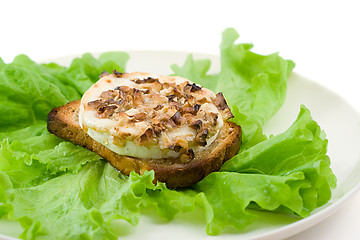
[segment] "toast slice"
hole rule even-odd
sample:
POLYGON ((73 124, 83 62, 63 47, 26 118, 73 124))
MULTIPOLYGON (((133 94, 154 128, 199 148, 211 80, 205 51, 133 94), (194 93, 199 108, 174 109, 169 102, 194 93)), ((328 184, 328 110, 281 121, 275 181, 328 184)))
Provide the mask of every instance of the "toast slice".
POLYGON ((209 145, 205 147, 199 152, 195 152, 195 158, 189 162, 185 163, 176 158, 160 159, 144 159, 120 155, 110 150, 103 145, 94 140, 80 127, 78 117, 79 108, 80 104, 80 100, 76 100, 64 105, 53 109, 48 115, 48 119, 47 123, 48 131, 63 139, 86 148, 96 153, 106 160, 123 174, 128 175, 133 171, 139 174, 143 174, 147 170, 154 170, 155 174, 155 179, 161 182, 165 182, 169 188, 179 188, 193 185, 202 179, 211 172, 218 171, 223 163, 227 160, 236 155, 239 150, 241 143, 241 127, 232 122, 225 122, 219 133, 218 138, 209 145))

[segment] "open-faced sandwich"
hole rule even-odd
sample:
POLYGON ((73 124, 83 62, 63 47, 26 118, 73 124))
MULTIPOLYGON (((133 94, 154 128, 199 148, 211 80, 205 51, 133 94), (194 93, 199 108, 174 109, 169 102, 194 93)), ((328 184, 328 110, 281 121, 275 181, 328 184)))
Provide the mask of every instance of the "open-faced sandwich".
POLYGON ((189 186, 199 181, 211 172, 219 170, 224 161, 228 160, 238 152, 241 144, 241 127, 229 121, 233 116, 222 93, 215 93, 184 78, 175 76, 164 76, 138 72, 130 73, 120 73, 115 71, 111 74, 104 72, 100 77, 99 81, 86 91, 81 100, 74 101, 54 109, 48 114, 48 130, 59 137, 84 147, 98 154, 124 174, 129 175, 132 170, 140 174, 147 170, 154 170, 156 180, 166 183, 168 187, 175 188, 189 186))

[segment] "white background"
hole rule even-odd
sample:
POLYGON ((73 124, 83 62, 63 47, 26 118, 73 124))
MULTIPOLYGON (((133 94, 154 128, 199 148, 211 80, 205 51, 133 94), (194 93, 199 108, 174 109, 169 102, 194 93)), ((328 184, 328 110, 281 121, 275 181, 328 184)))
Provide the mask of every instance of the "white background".
MULTIPOLYGON (((6 62, 10 62, 18 54, 23 53, 38 61, 56 57, 87 52, 98 52, 110 50, 174 50, 192 52, 200 52, 217 54, 222 32, 226 27, 234 27, 240 34, 239 42, 249 42, 255 44, 254 51, 263 54, 278 52, 285 58, 294 60, 297 64, 294 71, 323 85, 339 94, 360 112, 360 77, 358 71, 360 67, 360 8, 356 1, 214 1, 193 0, 161 1, 66 1, 0 1, 0 57, 6 62)), ((290 239, 359 239, 360 229, 357 218, 360 214, 360 193, 358 193, 339 211, 321 223, 290 239)))

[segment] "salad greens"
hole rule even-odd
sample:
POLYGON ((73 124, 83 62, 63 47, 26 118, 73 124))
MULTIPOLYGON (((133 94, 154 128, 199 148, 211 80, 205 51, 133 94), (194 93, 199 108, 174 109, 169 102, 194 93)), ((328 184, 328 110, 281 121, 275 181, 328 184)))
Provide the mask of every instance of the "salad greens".
POLYGON ((185 77, 216 92, 222 91, 235 116, 233 120, 242 126, 243 134, 240 152, 224 164, 219 172, 212 173, 193 186, 183 190, 170 190, 163 183, 153 184, 154 172, 145 172, 142 176, 132 173, 129 177, 122 175, 97 155, 85 149, 63 140, 47 132, 46 125, 47 114, 53 108, 79 98, 97 80, 102 71, 125 71, 129 55, 122 52, 107 52, 96 59, 90 53, 74 59, 68 68, 55 63, 37 64, 25 55, 18 55, 12 63, 6 64, 0 58, 0 218, 19 221, 23 229, 20 239, 118 239, 111 225, 113 220, 122 219, 135 226, 139 222, 142 208, 155 208, 160 217, 171 220, 180 212, 190 212, 200 208, 204 213, 207 234, 217 235, 230 226, 241 231, 258 217, 255 210, 275 211, 306 218, 314 209, 327 203, 331 197, 331 189, 336 187, 336 179, 330 167, 325 134, 311 117, 309 110, 304 106, 300 106, 300 111, 296 120, 284 133, 268 138, 263 132, 262 127, 279 109, 285 100, 288 77, 294 67, 294 63, 275 54, 264 56, 251 52, 252 44, 234 44, 239 34, 233 29, 225 29, 220 47, 221 71, 216 74, 207 74, 211 63, 207 60, 194 60, 190 54, 183 66, 172 65, 174 74, 185 77))

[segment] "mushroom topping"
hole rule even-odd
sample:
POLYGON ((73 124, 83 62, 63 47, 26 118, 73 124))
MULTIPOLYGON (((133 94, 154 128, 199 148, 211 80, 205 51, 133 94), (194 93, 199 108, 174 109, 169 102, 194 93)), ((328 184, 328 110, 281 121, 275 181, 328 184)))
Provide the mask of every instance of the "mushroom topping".
POLYGON ((144 121, 146 117, 146 113, 142 112, 141 112, 139 113, 138 113, 132 116, 131 120, 138 121, 144 121))
POLYGON ((89 125, 99 122, 98 126, 110 126, 107 129, 101 131, 111 134, 117 146, 125 146, 125 141, 132 141, 135 145, 148 147, 149 149, 155 145, 168 157, 167 153, 172 152, 169 156, 181 156, 181 161, 190 161, 194 158, 198 148, 210 145, 225 120, 233 117, 222 93, 215 94, 209 90, 182 78, 173 76, 167 77, 141 73, 120 73, 114 69, 113 74, 102 73, 102 78, 90 89, 91 97, 84 94, 82 101, 84 111, 94 111, 96 114, 88 114, 80 119, 84 122, 83 127, 97 129, 89 125), (95 116, 99 119, 85 119, 90 116, 95 116), (100 124, 102 119, 107 121, 100 124))
POLYGON ((186 91, 195 92, 202 89, 201 88, 201 87, 197 85, 194 83, 191 84, 189 83, 188 82, 184 88, 185 93, 186 91))
POLYGON ((98 109, 103 102, 102 100, 93 100, 95 101, 88 102, 88 103, 87 105, 93 109, 98 109))
POLYGON ((156 111, 161 110, 163 107, 163 105, 159 105, 161 104, 157 105, 154 109, 156 111))
POLYGON ((176 152, 180 152, 180 151, 182 148, 182 146, 178 145, 172 145, 168 148, 175 151, 176 152))
POLYGON ((113 70, 113 73, 115 77, 120 78, 122 77, 123 73, 116 71, 118 70, 113 70))
POLYGON ((198 130, 199 129, 202 127, 202 121, 200 120, 195 120, 194 122, 190 123, 190 126, 193 127, 198 130))
POLYGON ((149 77, 145 79, 135 79, 133 80, 136 84, 151 83, 158 82, 160 81, 156 78, 149 77))
POLYGON ((117 107, 116 105, 106 105, 99 107, 97 113, 99 118, 108 118, 113 115, 114 111, 118 108, 117 107))
POLYGON ((188 107, 183 108, 184 113, 185 112, 188 112, 194 115, 196 115, 199 110, 201 106, 200 104, 195 104, 194 106, 188 107))
POLYGON ((118 100, 110 99, 107 101, 109 104, 122 105, 124 102, 124 100, 120 99, 118 100))
POLYGON ((104 70, 99 77, 100 78, 104 77, 105 76, 109 75, 109 73, 108 72, 104 70))
POLYGON ((217 123, 218 115, 216 113, 210 112, 208 113, 206 113, 206 120, 208 120, 209 124, 212 126, 217 125, 217 123))
POLYGON ((176 101, 176 95, 172 94, 170 95, 165 96, 167 97, 169 102, 173 102, 176 101))
POLYGON ((172 119, 176 125, 180 125, 181 123, 181 116, 179 111, 175 111, 177 112, 171 117, 171 121, 172 119))
POLYGON ((226 110, 224 109, 229 108, 225 99, 222 93, 220 92, 216 94, 215 104, 218 108, 218 109, 222 110, 226 110))
POLYGON ((190 159, 194 159, 195 157, 195 155, 193 149, 188 149, 187 154, 190 158, 190 159))
POLYGON ((202 146, 208 145, 207 144, 207 143, 206 139, 208 135, 209 131, 208 129, 204 129, 202 130, 196 135, 195 140, 197 142, 202 146))
POLYGON ((147 128, 141 136, 140 134, 139 140, 140 142, 147 141, 151 140, 151 139, 154 135, 153 129, 151 128, 147 128))
POLYGON ((112 90, 108 90, 110 91, 105 91, 101 93, 100 98, 104 100, 114 99, 119 93, 118 91, 112 90))

